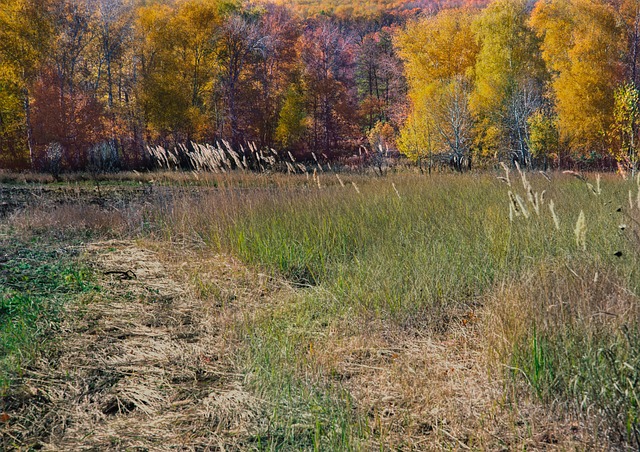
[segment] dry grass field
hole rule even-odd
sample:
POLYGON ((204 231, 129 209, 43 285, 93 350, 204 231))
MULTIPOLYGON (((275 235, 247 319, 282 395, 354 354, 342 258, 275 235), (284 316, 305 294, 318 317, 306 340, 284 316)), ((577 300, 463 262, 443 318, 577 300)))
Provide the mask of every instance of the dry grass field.
POLYGON ((464 175, 392 173, 385 176, 324 172, 312 176, 234 172, 226 174, 180 173, 127 174, 94 182, 79 179, 56 182, 37 176, 3 176, 0 204, 0 438, 3 450, 637 450, 640 446, 640 180, 613 176, 500 172, 464 175))

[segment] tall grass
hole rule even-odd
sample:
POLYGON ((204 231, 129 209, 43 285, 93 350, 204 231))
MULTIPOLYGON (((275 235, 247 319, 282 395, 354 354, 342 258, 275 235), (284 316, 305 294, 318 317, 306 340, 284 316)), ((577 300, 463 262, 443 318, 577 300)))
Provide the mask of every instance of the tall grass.
MULTIPOLYGON (((113 232, 129 229, 134 234, 149 234, 162 241, 196 244, 213 253, 230 253, 262 272, 289 282, 296 289, 277 305, 247 316, 238 326, 241 348, 238 365, 246 376, 246 383, 269 407, 267 427, 254 436, 252 446, 265 449, 350 450, 376 443, 375 413, 364 413, 340 380, 313 355, 313 344, 327 342, 333 333, 344 330, 347 324, 361 329, 371 320, 386 327, 439 336, 458 331, 454 328, 477 315, 482 319, 481 340, 489 367, 547 405, 599 419, 598 431, 619 444, 639 448, 640 420, 637 388, 640 383, 640 265, 640 182, 608 177, 527 174, 441 175, 394 174, 375 178, 345 173, 269 174, 235 170, 222 174, 173 172, 134 174, 148 188, 148 201, 132 219, 108 222, 101 215, 93 222, 86 219, 86 210, 53 209, 50 215, 32 215, 30 227, 38 229, 85 226, 96 231, 103 222, 113 232)), ((7 358, 0 363, 6 375, 19 370, 19 354, 43 336, 38 330, 43 312, 55 313, 58 300, 68 300, 67 293, 84 291, 82 284, 68 291, 66 284, 75 284, 74 274, 56 271, 42 281, 56 281, 51 296, 25 292, 27 287, 39 287, 40 266, 21 257, 14 262, 0 262, 0 328, 7 358)))
MULTIPOLYGON (((282 384, 289 388, 288 400, 304 400, 305 409, 291 408, 280 412, 287 438, 297 435, 290 428, 297 413, 310 412, 312 406, 320 406, 323 444, 347 430, 328 421, 331 417, 361 427, 348 429, 351 439, 361 436, 364 428, 357 417, 351 417, 338 388, 308 380, 299 365, 305 362, 309 336, 327 329, 334 319, 376 318, 416 328, 445 333, 463 313, 485 307, 487 353, 501 369, 526 383, 541 400, 586 411, 596 409, 604 415, 603 428, 620 442, 637 445, 638 429, 639 336, 638 297, 639 286, 637 224, 636 183, 611 177, 586 180, 568 175, 554 175, 552 180, 537 174, 515 175, 500 180, 492 175, 441 175, 432 178, 408 174, 370 179, 346 175, 339 178, 324 177, 320 182, 291 175, 291 183, 245 191, 228 187, 177 200, 147 215, 157 235, 170 240, 194 239, 217 252, 231 253, 270 274, 287 279, 300 288, 304 315, 283 314, 251 325, 248 334, 248 359, 256 387, 282 399, 282 384)), ((306 430, 304 441, 313 441, 306 430)))
POLYGON ((584 209, 587 218, 599 219, 589 224, 587 233, 591 254, 613 263, 613 253, 626 245, 617 232, 616 218, 606 212, 614 208, 597 201, 579 182, 568 179, 552 185, 540 176, 534 181, 546 189, 545 197, 554 201, 561 228, 556 230, 552 216, 546 209, 528 219, 518 217, 510 223, 507 191, 496 178, 444 176, 432 179, 404 175, 395 179, 359 180, 360 192, 337 184, 319 189, 313 186, 244 192, 231 189, 213 192, 196 201, 188 198, 173 204, 160 216, 165 236, 195 235, 218 251, 230 252, 249 262, 303 286, 321 285, 342 303, 372 312, 403 316, 475 301, 501 277, 519 272, 541 258, 585 254, 575 244, 574 227, 580 211, 584 209))
POLYGON ((540 263, 537 267, 492 295, 493 301, 487 305, 491 316, 487 318, 488 352, 517 379, 522 378, 542 400, 586 412, 597 412, 602 423, 600 427, 616 441, 640 446, 640 402, 638 389, 640 382, 640 308, 637 296, 629 291, 615 271, 607 266, 572 259, 564 261, 540 263))

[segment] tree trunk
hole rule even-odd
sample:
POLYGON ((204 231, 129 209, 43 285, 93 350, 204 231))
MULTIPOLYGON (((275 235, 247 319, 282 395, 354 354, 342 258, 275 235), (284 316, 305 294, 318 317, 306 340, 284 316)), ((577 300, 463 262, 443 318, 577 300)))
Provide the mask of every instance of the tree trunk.
POLYGON ((30 106, 29 93, 26 87, 22 89, 23 99, 23 103, 25 116, 25 120, 27 140, 27 144, 29 152, 30 166, 32 170, 35 169, 35 165, 34 148, 32 128, 31 119, 30 106))
POLYGON ((111 111, 113 108, 113 86, 111 66, 111 56, 112 55, 108 54, 106 64, 107 62, 107 77, 108 99, 108 106, 111 111))

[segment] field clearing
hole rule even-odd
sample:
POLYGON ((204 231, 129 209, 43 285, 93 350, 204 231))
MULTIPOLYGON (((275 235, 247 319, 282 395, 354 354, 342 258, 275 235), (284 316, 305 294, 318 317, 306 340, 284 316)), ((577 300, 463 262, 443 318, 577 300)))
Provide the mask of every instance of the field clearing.
POLYGON ((120 180, 29 183, 13 181, 0 187, 5 207, 0 221, 0 327, 2 343, 0 426, 3 448, 150 450, 274 450, 498 450, 637 449, 640 445, 640 290, 640 181, 611 176, 501 172, 494 174, 445 175, 390 174, 386 177, 325 173, 313 177, 238 173, 219 175, 188 173, 133 174, 120 180))

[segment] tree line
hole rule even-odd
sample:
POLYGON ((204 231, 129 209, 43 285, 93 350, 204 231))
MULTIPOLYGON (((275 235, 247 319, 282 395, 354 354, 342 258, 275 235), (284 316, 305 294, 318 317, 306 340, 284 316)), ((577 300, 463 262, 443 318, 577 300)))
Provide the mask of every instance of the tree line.
POLYGON ((460 8, 445 10, 410 24, 398 34, 397 43, 400 54, 405 60, 411 107, 409 116, 402 125, 398 140, 399 149, 413 159, 422 160, 433 154, 447 152, 459 161, 473 157, 512 160, 523 166, 586 162, 593 162, 636 169, 639 122, 639 92, 638 53, 640 42, 640 0, 607 1, 601 0, 496 0, 483 9, 460 8))
POLYGON ((0 0, 0 161, 3 167, 42 167, 55 161, 66 169, 84 169, 96 159, 132 168, 143 163, 145 145, 158 144, 171 147, 181 143, 228 141, 235 147, 249 142, 301 154, 313 152, 334 156, 363 144, 369 130, 381 124, 398 129, 407 94, 401 63, 392 39, 404 19, 386 13, 370 18, 341 19, 332 15, 302 19, 283 6, 222 0, 188 0, 166 1, 124 0, 0 0))
POLYGON ((224 140, 234 148, 249 144, 286 151, 300 157, 324 154, 326 159, 355 159, 361 147, 396 150, 421 163, 445 159, 460 171, 476 160, 509 159, 524 165, 568 165, 580 160, 637 167, 639 107, 638 51, 640 44, 640 0, 508 0, 456 2, 420 2, 420 8, 397 9, 361 15, 326 13, 305 16, 283 5, 222 0, 0 0, 0 167, 46 169, 52 165, 75 171, 94 166, 116 169, 144 167, 146 145, 173 147, 193 142, 212 143, 224 140))

